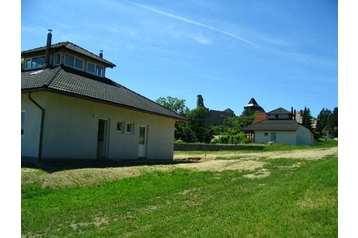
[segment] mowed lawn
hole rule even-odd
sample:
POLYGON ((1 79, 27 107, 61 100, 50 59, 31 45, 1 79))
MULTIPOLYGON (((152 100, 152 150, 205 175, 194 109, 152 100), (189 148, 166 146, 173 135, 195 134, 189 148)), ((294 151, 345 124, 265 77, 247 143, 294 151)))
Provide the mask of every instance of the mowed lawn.
MULTIPOLYGON (((269 172, 269 176, 252 178, 245 176, 253 171, 226 170, 221 172, 199 171, 180 168, 166 171, 153 171, 144 173, 136 177, 125 178, 109 182, 105 180, 95 185, 72 187, 42 187, 40 182, 22 185, 21 204, 21 229, 22 237, 276 237, 338 237, 338 155, 334 155, 317 160, 287 159, 259 159, 265 163, 264 169, 269 172)), ((46 171, 36 170, 32 176, 38 176, 46 171)))

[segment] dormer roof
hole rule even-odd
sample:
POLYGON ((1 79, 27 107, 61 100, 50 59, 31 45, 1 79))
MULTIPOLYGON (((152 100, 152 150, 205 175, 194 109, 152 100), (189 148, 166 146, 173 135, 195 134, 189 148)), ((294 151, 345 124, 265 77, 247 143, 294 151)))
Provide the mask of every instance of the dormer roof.
POLYGON ((281 107, 279 108, 278 108, 269 112, 266 113, 268 114, 272 114, 270 115, 277 114, 291 114, 291 112, 286 110, 287 109, 285 109, 281 107))
MULTIPOLYGON (((92 58, 105 64, 107 65, 105 66, 112 68, 116 66, 115 64, 102 58, 95 54, 86 50, 83 48, 75 44, 68 41, 64 41, 66 42, 61 42, 54 44, 51 45, 50 49, 66 49, 86 56, 92 58)), ((46 46, 42 46, 44 47, 40 47, 32 49, 31 49, 24 51, 21 52, 21 55, 30 54, 43 51, 44 53, 42 54, 45 54, 46 48, 46 46)))

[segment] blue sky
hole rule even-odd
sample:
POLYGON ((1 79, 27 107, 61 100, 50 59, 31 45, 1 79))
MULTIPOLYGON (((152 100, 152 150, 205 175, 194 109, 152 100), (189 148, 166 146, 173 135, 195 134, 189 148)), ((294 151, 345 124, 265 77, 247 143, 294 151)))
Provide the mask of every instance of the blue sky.
POLYGON ((309 108, 312 116, 316 117, 323 108, 333 109, 338 106, 338 1, 322 0, 256 0, 252 1, 232 0, 191 0, 175 1, 153 0, 149 1, 101 0, 21 1, 21 51, 45 45, 48 29, 52 29, 52 43, 69 41, 97 54, 103 49, 104 58, 116 64, 115 68, 106 70, 107 77, 152 100, 169 96, 186 100, 186 105, 191 109, 195 109, 197 95, 202 94, 206 108, 217 110, 232 109, 237 116, 242 113, 244 105, 253 97, 267 112, 282 107, 288 110, 292 107, 297 110, 309 108))

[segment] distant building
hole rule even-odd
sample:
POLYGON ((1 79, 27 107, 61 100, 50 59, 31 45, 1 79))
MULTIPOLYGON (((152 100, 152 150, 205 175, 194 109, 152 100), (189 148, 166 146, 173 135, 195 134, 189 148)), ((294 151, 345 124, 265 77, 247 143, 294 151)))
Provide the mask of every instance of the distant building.
POLYGON ((202 95, 197 95, 197 108, 199 107, 203 107, 208 111, 208 115, 205 121, 207 125, 211 125, 215 126, 218 125, 222 125, 225 119, 228 118, 232 117, 236 117, 234 111, 229 108, 223 111, 216 110, 212 110, 208 108, 205 107, 204 102, 202 95))
POLYGON ((251 98, 247 105, 244 106, 244 111, 242 112, 242 116, 250 116, 255 114, 256 111, 265 113, 265 110, 259 105, 258 104, 254 98, 251 98))
POLYGON ((296 113, 291 107, 291 112, 284 109, 280 107, 266 114, 266 119, 254 123, 242 129, 250 138, 253 134, 254 143, 267 143, 271 142, 275 143, 297 145, 313 145, 314 139, 313 132, 308 129, 300 124, 295 117, 296 113))

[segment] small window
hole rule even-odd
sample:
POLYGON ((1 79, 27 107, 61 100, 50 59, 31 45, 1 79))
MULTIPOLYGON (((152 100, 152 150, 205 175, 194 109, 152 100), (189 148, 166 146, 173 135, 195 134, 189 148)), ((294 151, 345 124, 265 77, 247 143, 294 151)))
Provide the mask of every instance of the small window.
POLYGON ((134 132, 134 123, 127 123, 126 132, 129 134, 133 134, 134 132))
POLYGON ((39 57, 26 59, 25 64, 25 69, 32 69, 39 68, 43 67, 43 65, 45 61, 45 57, 43 56, 44 57, 39 57))
POLYGON ((75 66, 74 67, 78 69, 83 70, 83 60, 76 58, 75 59, 75 66))
POLYGON ((61 55, 62 54, 58 53, 54 55, 53 65, 57 65, 61 64, 61 55))
POLYGON ((65 65, 72 67, 74 67, 74 56, 73 56, 66 54, 65 59, 65 65))
POLYGON ((101 66, 96 65, 96 70, 95 74, 96 74, 100 76, 104 75, 103 74, 103 67, 101 66))
POLYGON ((94 74, 95 72, 95 64, 88 62, 87 65, 87 71, 94 74))
POLYGON ((23 136, 24 135, 24 131, 25 119, 25 111, 21 111, 21 135, 23 136))
POLYGON ((117 122, 117 132, 119 132, 123 133, 124 123, 125 122, 120 121, 122 122, 117 122))
POLYGON ((280 113, 279 118, 284 119, 288 119, 289 117, 289 115, 287 114, 281 114, 280 113))
POLYGON ((268 136, 268 132, 267 132, 263 134, 265 135, 263 136, 268 136))

